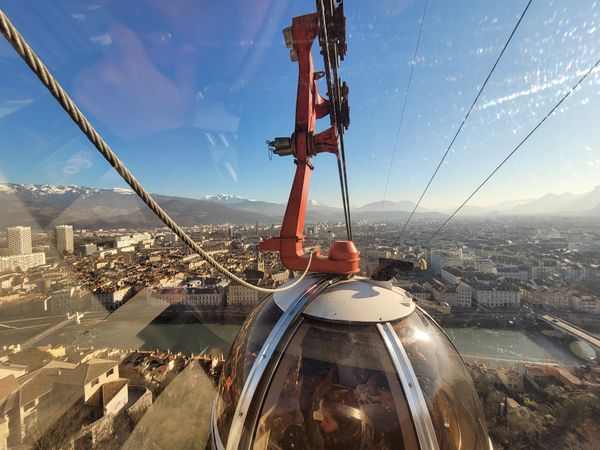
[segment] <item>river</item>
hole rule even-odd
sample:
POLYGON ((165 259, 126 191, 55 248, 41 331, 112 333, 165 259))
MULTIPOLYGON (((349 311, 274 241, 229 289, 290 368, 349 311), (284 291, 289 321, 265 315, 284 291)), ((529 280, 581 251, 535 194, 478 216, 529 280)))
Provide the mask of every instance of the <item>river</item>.
POLYGON ((582 362, 564 345, 543 335, 539 332, 519 329, 493 329, 473 327, 444 327, 445 331, 463 356, 467 359, 480 358, 502 361, 552 363, 564 365, 576 365, 582 362))
MULTIPOLYGON (((493 359, 509 362, 535 362, 554 363, 566 365, 574 365, 582 362, 569 351, 568 347, 535 331, 507 329, 491 329, 472 327, 466 328, 454 327, 445 327, 445 331, 458 349, 468 359, 478 358, 493 359)), ((146 349, 169 349, 176 352, 195 353, 213 349, 220 349, 226 354, 240 326, 238 325, 196 324, 187 324, 178 325, 164 324, 149 324, 138 336, 145 343, 141 346, 146 349)))
MULTIPOLYGON (((238 324, 201 323, 201 319, 188 314, 179 314, 162 317, 163 308, 140 307, 129 301, 125 306, 106 317, 99 314, 88 314, 80 324, 71 323, 55 333, 41 340, 38 344, 93 346, 97 348, 156 349, 198 354, 204 352, 214 354, 220 352, 226 355, 240 327, 238 324)), ((454 324, 448 324, 443 327, 465 359, 484 359, 497 364, 511 365, 519 361, 553 363, 565 365, 572 365, 582 363, 569 349, 568 344, 546 336, 533 326, 529 329, 522 326, 518 328, 490 328, 474 326, 466 327, 454 324)), ((15 342, 22 342, 23 336, 9 332, 15 342)), ((37 327, 32 333, 40 333, 37 327)))

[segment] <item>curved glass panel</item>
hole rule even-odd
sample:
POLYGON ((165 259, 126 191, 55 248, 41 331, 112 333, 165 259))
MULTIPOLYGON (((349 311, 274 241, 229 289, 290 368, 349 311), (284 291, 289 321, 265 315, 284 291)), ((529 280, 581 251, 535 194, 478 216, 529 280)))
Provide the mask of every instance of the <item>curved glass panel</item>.
POLYGON ((433 321, 419 310, 403 320, 396 322, 393 326, 403 345, 411 363, 425 397, 441 450, 471 450, 489 448, 489 440, 487 435, 484 414, 471 377, 458 353, 446 336, 433 321))
MULTIPOLYGON (((219 262, 252 283, 275 288, 290 275, 276 252, 255 253, 259 241, 279 236, 296 167, 293 157, 268 159, 266 141, 279 137, 280 155, 296 130, 296 103, 306 106, 310 89, 298 84, 298 49, 281 33, 298 17, 314 13, 318 4, 343 4, 345 20, 334 20, 327 41, 338 39, 338 51, 348 51, 337 69, 343 85, 341 106, 325 75, 323 29, 312 46, 314 77, 322 102, 311 146, 311 187, 307 187, 304 248, 321 247, 323 255, 347 233, 346 216, 360 257, 361 274, 370 277, 383 259, 377 278, 389 278, 405 265, 394 261, 427 258, 427 270, 396 273, 395 282, 429 311, 458 349, 474 381, 494 447, 531 450, 600 448, 600 131, 600 53, 600 1, 396 0, 229 0, 0 0, 0 8, 112 149, 175 222, 219 262), (332 135, 327 134, 332 120, 346 122, 346 98, 351 115, 339 163, 345 162, 352 216, 344 212, 332 135)), ((146 207, 83 134, 2 35, 0 40, 0 449, 86 447, 91 432, 95 448, 202 448, 218 389, 214 387, 237 331, 263 296, 231 282, 195 255, 146 207), (106 373, 88 380, 78 377, 107 364, 106 373), (114 420, 114 433, 95 433, 101 427, 114 420)), ((482 420, 459 360, 444 338, 425 344, 406 332, 405 343, 432 407, 438 432, 449 447, 477 445, 469 416, 482 420)), ((238 340, 219 399, 220 424, 225 429, 253 358, 249 335, 238 340)), ((248 398, 240 445, 250 444, 270 384, 255 383, 257 403, 248 398)), ((354 305, 378 300, 373 292, 347 294, 354 305)), ((301 323, 295 321, 282 338, 288 346, 301 323)), ((264 366, 270 382, 279 361, 264 366)))
POLYGON ((247 377, 262 346, 271 330, 282 314, 282 312, 275 303, 272 296, 269 296, 253 310, 241 329, 232 346, 223 370, 218 389, 216 404, 216 410, 217 424, 222 442, 226 443, 233 417, 239 398, 247 377))
POLYGON ((418 448, 416 437, 407 403, 390 358, 375 326, 352 326, 322 323, 306 320, 301 325, 287 348, 273 377, 257 425, 253 449, 317 449, 418 448))

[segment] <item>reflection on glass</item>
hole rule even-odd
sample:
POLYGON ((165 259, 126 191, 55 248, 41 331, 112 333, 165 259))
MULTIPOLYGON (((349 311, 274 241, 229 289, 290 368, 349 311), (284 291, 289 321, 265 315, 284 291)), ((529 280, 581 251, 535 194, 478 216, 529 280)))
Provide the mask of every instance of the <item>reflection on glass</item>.
POLYGON ((224 367, 219 386, 216 407, 217 421, 221 439, 226 442, 240 395, 247 377, 260 349, 270 332, 282 313, 273 300, 271 295, 253 310, 250 316, 245 322, 232 346, 224 367))
POLYGON ((449 340, 433 321, 418 309, 414 314, 394 324, 394 328, 404 347, 418 379, 428 407, 441 450, 464 450, 489 448, 489 444, 482 407, 477 396, 473 382, 460 356, 449 340))
POLYGON ((418 448, 409 410, 395 372, 376 327, 335 325, 306 321, 301 325, 286 351, 275 373, 258 421, 254 443, 255 449, 315 449, 418 448))

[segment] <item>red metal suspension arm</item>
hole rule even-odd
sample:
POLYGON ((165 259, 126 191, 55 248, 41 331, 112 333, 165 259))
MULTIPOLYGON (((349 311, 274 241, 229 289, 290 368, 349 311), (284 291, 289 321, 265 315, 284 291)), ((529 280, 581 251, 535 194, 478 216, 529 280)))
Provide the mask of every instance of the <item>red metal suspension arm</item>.
MULTIPOLYGON (((281 230, 280 237, 268 239, 259 245, 260 250, 279 251, 283 265, 292 270, 304 270, 308 263, 308 255, 304 253, 303 244, 305 238, 303 233, 310 180, 312 169, 311 158, 319 153, 334 153, 339 159, 339 150, 337 130, 334 126, 316 135, 316 120, 329 114, 332 107, 330 101, 322 98, 318 91, 317 80, 324 74, 315 73, 311 49, 313 43, 319 32, 319 25, 317 13, 292 18, 291 41, 287 43, 291 48, 292 59, 298 59, 299 70, 295 124, 295 130, 289 142, 289 147, 274 150, 282 156, 293 154, 297 166, 281 230)), ((312 260, 310 271, 317 272, 348 274, 359 272, 359 254, 352 241, 337 241, 332 244, 327 257, 321 256, 318 249, 312 260)), ((286 41, 291 37, 287 35, 286 41)))

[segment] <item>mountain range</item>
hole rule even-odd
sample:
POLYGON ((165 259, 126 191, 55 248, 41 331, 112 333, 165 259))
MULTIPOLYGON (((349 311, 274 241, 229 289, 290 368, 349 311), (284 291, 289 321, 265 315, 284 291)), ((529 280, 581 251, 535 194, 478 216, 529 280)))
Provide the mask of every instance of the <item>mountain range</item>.
POLYGON ((524 216, 567 216, 600 217, 600 186, 596 186, 595 188, 588 192, 581 194, 576 194, 568 193, 558 194, 550 193, 535 199, 529 199, 517 201, 507 201, 486 207, 466 206, 461 212, 465 215, 501 215, 524 216))
MULTIPOLYGON (((62 186, 0 183, 0 226, 24 225, 42 228, 59 224, 72 224, 80 228, 142 228, 161 227, 162 223, 131 190, 118 188, 103 189, 75 186, 62 186)), ((211 201, 153 194, 155 200, 182 226, 217 223, 269 223, 273 220, 270 216, 236 209, 211 201)))
MULTIPOLYGON (((104 189, 70 185, 66 186, 0 183, 0 226, 25 225, 42 228, 58 224, 72 224, 78 227, 95 228, 135 227, 144 228, 156 227, 163 225, 138 198, 131 190, 122 188, 104 189)), ((285 211, 285 204, 262 201, 226 194, 207 195, 198 199, 152 194, 158 203, 179 223, 184 226, 218 223, 279 223, 285 211)), ((467 206, 460 213, 467 216, 508 216, 547 215, 600 217, 600 185, 585 194, 547 194, 540 198, 517 201, 509 201, 487 207, 467 206)), ((414 203, 407 201, 394 202, 387 200, 352 208, 352 220, 404 220, 414 207, 414 203)), ((343 221, 343 209, 320 204, 312 199, 307 205, 307 221, 343 221)), ((448 211, 436 211, 418 207, 414 217, 438 218, 447 217, 448 211)))

